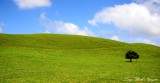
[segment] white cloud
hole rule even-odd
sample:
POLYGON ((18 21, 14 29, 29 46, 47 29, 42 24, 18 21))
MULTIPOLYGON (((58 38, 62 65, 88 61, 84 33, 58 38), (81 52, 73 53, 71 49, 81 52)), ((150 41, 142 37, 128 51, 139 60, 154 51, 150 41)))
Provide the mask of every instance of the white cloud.
POLYGON ((160 0, 136 0, 136 2, 143 5, 149 9, 151 11, 149 12, 156 13, 160 14, 160 0))
POLYGON ((50 7, 51 5, 51 1, 49 0, 14 0, 15 2, 19 7, 19 8, 24 9, 31 9, 39 7, 50 7))
POLYGON ((2 30, 4 26, 4 23, 0 22, 0 33, 1 33, 4 31, 2 30))
POLYGON ((98 25, 99 23, 106 24, 112 23, 120 29, 128 31, 128 32, 136 35, 138 34, 142 34, 148 37, 152 38, 156 38, 160 39, 160 15, 157 13, 156 12, 152 13, 146 6, 142 4, 130 3, 131 4, 117 5, 113 7, 105 8, 99 12, 96 13, 93 19, 89 20, 88 22, 93 25, 98 25))
POLYGON ((50 33, 47 29, 44 33, 49 33, 47 34, 51 33, 51 31, 50 33))
POLYGON ((146 44, 159 45, 157 44, 153 41, 149 39, 141 38, 131 38, 131 41, 139 43, 146 43, 146 44))
POLYGON ((72 34, 79 35, 94 36, 95 36, 92 31, 91 31, 86 27, 85 27, 82 29, 76 25, 72 23, 66 23, 62 21, 53 21, 47 18, 45 14, 46 13, 41 13, 40 18, 42 24, 45 28, 47 31, 57 33, 72 34))
POLYGON ((112 40, 121 41, 119 37, 117 36, 112 36, 111 38, 112 40))

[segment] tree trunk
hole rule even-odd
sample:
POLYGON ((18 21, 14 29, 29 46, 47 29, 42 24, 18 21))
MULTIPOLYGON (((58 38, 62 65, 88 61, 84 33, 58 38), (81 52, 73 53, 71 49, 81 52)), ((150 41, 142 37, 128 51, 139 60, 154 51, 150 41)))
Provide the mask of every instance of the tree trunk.
POLYGON ((130 62, 132 62, 132 59, 130 59, 130 62))

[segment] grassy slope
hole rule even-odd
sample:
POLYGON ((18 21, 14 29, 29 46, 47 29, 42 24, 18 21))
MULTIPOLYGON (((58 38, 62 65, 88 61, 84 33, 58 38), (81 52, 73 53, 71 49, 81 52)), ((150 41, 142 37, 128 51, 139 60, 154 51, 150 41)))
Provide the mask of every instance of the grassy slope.
POLYGON ((160 82, 160 47, 144 44, 129 44, 121 42, 99 38, 82 36, 65 35, 41 34, 19 35, 0 34, 0 82, 40 82, 44 83, 61 82, 73 82, 71 83, 78 82, 91 82, 95 83, 104 82, 127 82, 131 81, 132 82, 136 82, 132 80, 139 80, 135 78, 145 78, 141 82, 152 81, 147 79, 149 78, 156 82, 160 82), (140 54, 140 59, 136 62, 131 63, 124 59, 125 52, 130 49, 134 50, 140 54))

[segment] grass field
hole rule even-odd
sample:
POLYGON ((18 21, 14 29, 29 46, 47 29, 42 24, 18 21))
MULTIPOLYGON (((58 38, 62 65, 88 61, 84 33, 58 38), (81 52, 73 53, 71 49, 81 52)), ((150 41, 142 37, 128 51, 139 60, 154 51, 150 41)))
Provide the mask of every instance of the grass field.
POLYGON ((130 83, 160 83, 160 47, 144 44, 130 44, 101 38, 82 36, 71 35, 49 34, 18 34, 20 35, 12 34, 0 34, 0 83, 130 83), (125 55, 126 51, 131 50, 129 49, 136 51, 140 56, 137 62, 134 59, 132 63, 125 59, 125 55))

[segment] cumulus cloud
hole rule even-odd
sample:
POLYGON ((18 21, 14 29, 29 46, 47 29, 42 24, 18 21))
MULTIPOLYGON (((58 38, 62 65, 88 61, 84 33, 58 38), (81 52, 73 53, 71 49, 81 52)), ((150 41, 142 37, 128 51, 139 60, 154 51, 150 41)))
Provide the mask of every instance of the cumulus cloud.
POLYGON ((154 11, 154 13, 144 5, 145 3, 144 4, 130 3, 131 4, 117 5, 113 7, 105 8, 102 10, 96 13, 93 19, 89 20, 88 22, 93 25, 104 24, 114 24, 118 28, 126 31, 132 34, 137 34, 135 35, 142 34, 148 37, 152 38, 156 38, 160 39, 160 14, 156 13, 156 11, 154 11))
POLYGON ((160 14, 160 0, 135 0, 136 2, 143 5, 148 8, 151 12, 152 13, 156 13, 160 14))
POLYGON ((2 28, 3 30, 4 23, 0 22, 0 32, 1 34, 3 32, 2 28))
POLYGON ((50 7, 51 5, 51 1, 49 0, 14 0, 16 4, 17 4, 20 9, 31 9, 39 7, 50 7))
POLYGON ((158 44, 153 41, 149 39, 141 38, 131 38, 131 41, 136 42, 149 44, 156 45, 158 44))
POLYGON ((41 13, 40 18, 42 25, 44 26, 47 31, 57 33, 72 34, 79 35, 94 36, 95 36, 92 31, 91 31, 86 27, 85 27, 82 29, 76 25, 72 23, 66 22, 68 23, 61 21, 55 21, 51 20, 46 17, 45 13, 41 13))
POLYGON ((111 38, 112 40, 121 41, 119 37, 117 36, 112 36, 111 38))
POLYGON ((47 34, 51 33, 51 31, 50 33, 47 29, 45 32, 42 33, 49 33, 47 34))

